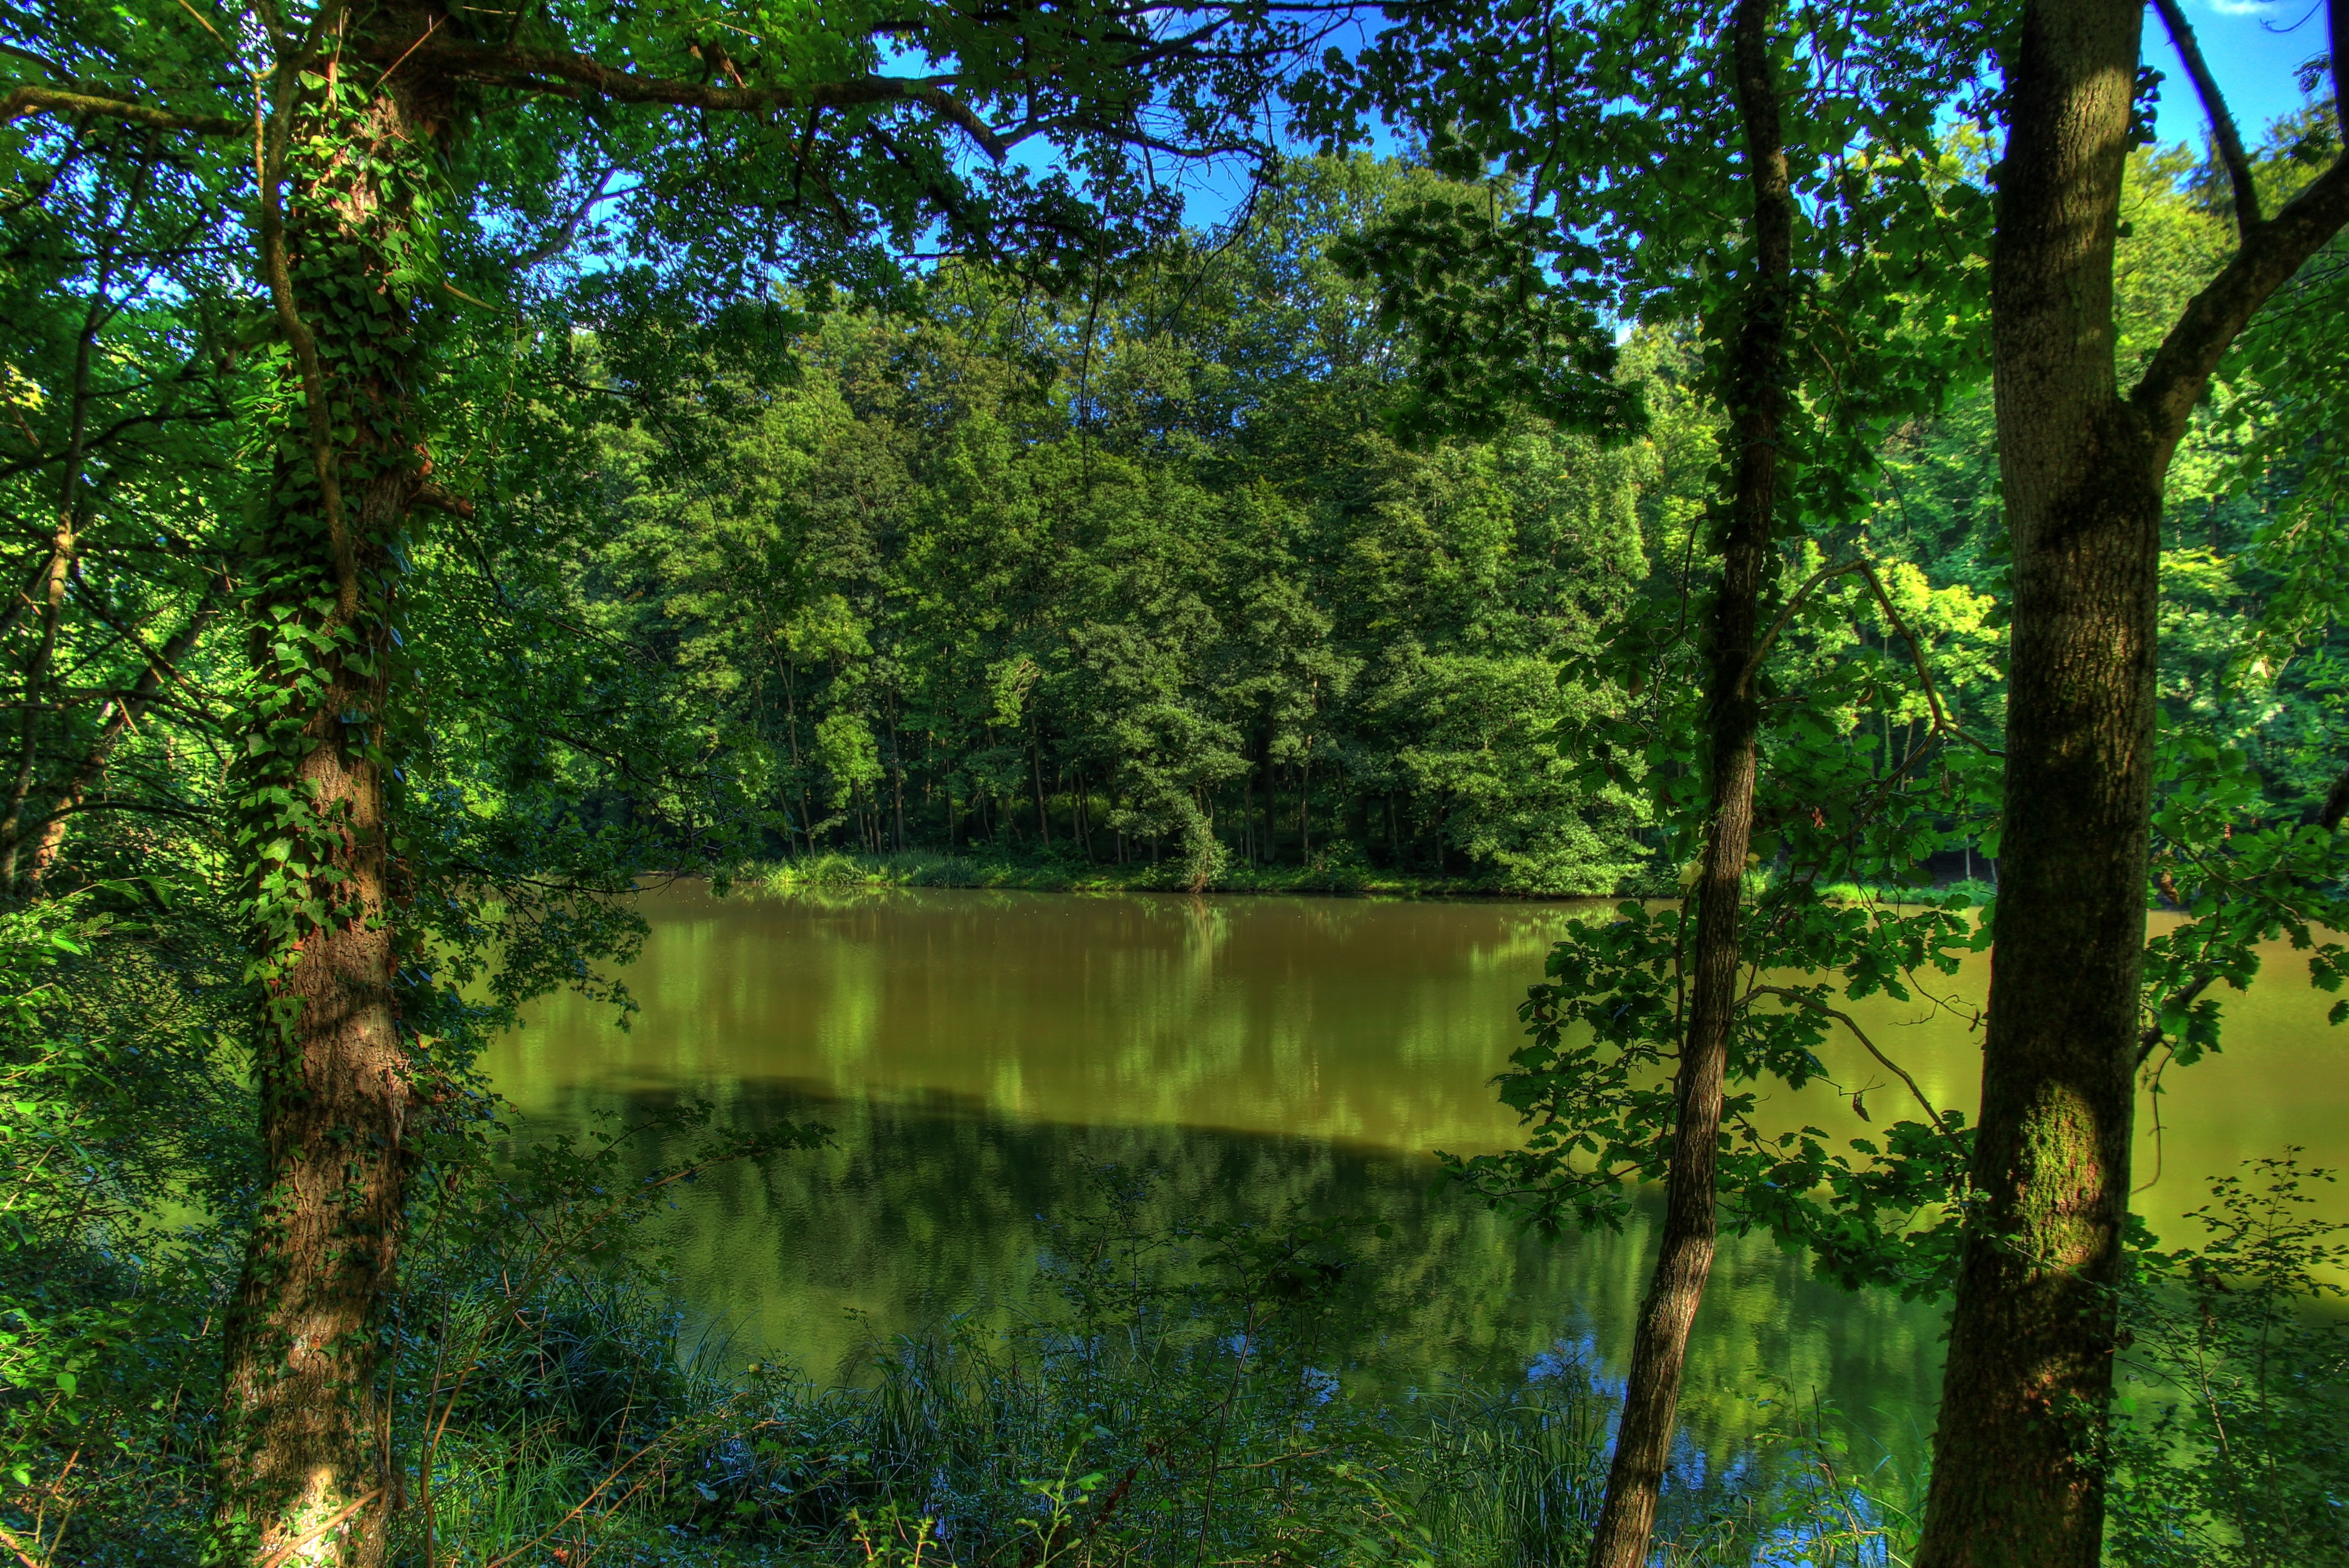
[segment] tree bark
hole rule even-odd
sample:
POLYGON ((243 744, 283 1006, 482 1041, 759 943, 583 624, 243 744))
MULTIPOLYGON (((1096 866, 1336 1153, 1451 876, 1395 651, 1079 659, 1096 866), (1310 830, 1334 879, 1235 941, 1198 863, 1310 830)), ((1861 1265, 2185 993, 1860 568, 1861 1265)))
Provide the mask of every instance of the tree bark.
POLYGON ((2126 399, 2114 362, 2113 268, 2142 14, 2137 0, 2034 0, 2007 66, 2011 124, 1999 181, 1993 290, 1994 381, 2002 490, 2015 566, 2004 816, 1971 1222, 1957 1291, 1919 1568, 2095 1568, 2101 1554, 2104 1497, 2099 1452, 2108 1417, 2129 1177, 2155 755, 2158 575, 2163 481, 2171 454, 2220 356, 2263 300, 2349 216, 2349 166, 2339 162, 2272 220, 2247 225, 2240 253, 2192 303, 2126 399))
POLYGON ((1040 736, 1031 717, 1031 775, 1040 839, 1042 847, 1049 849, 1051 843, 1049 820, 1046 809, 1046 797, 1040 777, 1040 736))
MULTIPOLYGON (((447 97, 423 71, 362 68, 369 90, 350 92, 338 56, 286 63, 269 156, 285 160, 283 219, 274 178, 263 181, 263 249, 281 330, 295 351, 282 390, 271 490, 243 571, 257 688, 236 799, 254 975, 262 993, 255 1048, 264 1171, 254 1226, 228 1314, 215 1529, 217 1559, 257 1564, 377 1564, 384 1560, 396 1491, 379 1384, 382 1326, 404 1230, 413 1068, 398 1026, 386 748, 391 722, 395 547, 429 469, 409 397, 423 379, 412 312, 395 265, 447 119, 447 97)), ((446 18, 411 5, 347 17, 353 46, 403 49, 446 18)))
POLYGON ((2029 5, 2009 83, 2013 112, 2001 183, 1993 284, 1995 390, 2002 489, 2015 564, 2002 884, 1973 1178, 1980 1202, 1958 1285, 1920 1563, 2095 1565, 2100 1553, 2104 1489, 2094 1444, 2110 1398, 2121 1228, 2126 1212, 2153 760, 2156 578, 2161 494, 2146 433, 2118 397, 2111 276, 2142 14, 2135 4, 2029 5))
POLYGON ((1763 577, 1773 535, 1783 403, 1785 315, 1790 277, 1794 211, 1769 52, 1769 0, 1739 0, 1733 20, 1734 71, 1754 202, 1754 270, 1730 372, 1735 450, 1720 588, 1711 624, 1710 820, 1698 884, 1691 1003, 1675 1082, 1677 1106, 1659 1258, 1639 1317, 1607 1492, 1589 1552, 1591 1568, 1645 1568, 1673 1431, 1689 1336, 1709 1275, 1716 1243, 1715 1181, 1728 1042, 1734 1011, 1744 875, 1752 832, 1760 711, 1749 678, 1763 577))

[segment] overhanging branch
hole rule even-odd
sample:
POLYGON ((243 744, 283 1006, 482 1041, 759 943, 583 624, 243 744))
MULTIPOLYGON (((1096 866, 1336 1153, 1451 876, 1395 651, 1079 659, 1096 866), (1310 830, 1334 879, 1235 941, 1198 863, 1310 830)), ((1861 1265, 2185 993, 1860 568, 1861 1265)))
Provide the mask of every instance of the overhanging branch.
POLYGON ((140 104, 87 94, 20 85, 0 98, 0 124, 7 124, 30 115, 98 116, 166 130, 189 130, 209 135, 249 136, 250 122, 226 117, 181 114, 140 104))
POLYGON ((450 39, 429 46, 419 55, 441 71, 525 90, 569 98, 595 97, 627 103, 658 103, 719 112, 742 112, 870 106, 903 102, 919 103, 958 128, 994 160, 1000 161, 1009 151, 1006 141, 939 79, 873 77, 795 88, 734 87, 636 75, 570 52, 519 46, 486 46, 450 39))

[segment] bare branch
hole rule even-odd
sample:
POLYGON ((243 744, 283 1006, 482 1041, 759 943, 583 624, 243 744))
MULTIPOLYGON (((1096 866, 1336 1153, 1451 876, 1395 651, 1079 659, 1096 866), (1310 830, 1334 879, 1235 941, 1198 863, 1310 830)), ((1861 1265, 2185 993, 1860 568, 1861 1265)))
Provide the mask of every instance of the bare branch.
POLYGON ((2239 131, 2199 49, 2195 36, 2177 0, 2153 0, 2199 98, 2233 190, 2238 233, 2247 238, 2262 220, 2251 168, 2239 131))
POLYGON ((1758 984, 1748 988, 1748 996, 1763 995, 1775 995, 1840 1022, 1881 1065, 1899 1078, 1920 1107, 1938 1133, 1961 1155, 1966 1152, 1949 1131, 1949 1125, 1911 1075, 1879 1049, 1849 1015, 1828 1006, 1803 991, 1758 984))

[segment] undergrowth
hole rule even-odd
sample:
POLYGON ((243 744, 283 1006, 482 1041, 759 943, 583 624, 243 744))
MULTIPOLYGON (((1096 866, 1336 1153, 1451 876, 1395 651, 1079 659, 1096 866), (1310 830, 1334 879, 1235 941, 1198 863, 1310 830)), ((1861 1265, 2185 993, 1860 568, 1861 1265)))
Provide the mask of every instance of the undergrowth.
MULTIPOLYGON (((536 1143, 496 1171, 455 1171, 420 1208, 391 1338, 388 1479, 400 1501, 392 1560, 405 1568, 739 1568, 846 1563, 905 1568, 1141 1568, 1182 1563, 1553 1568, 1581 1561, 1603 1490, 1617 1390, 1586 1356, 1563 1347, 1509 1385, 1452 1383, 1381 1400, 1342 1359, 1331 1316, 1357 1263, 1357 1227, 1340 1221, 1155 1225, 1148 1178, 1105 1169, 1093 1203, 1051 1229, 1039 1293, 1008 1332, 957 1319, 870 1347, 859 1377, 823 1387, 780 1362, 747 1361, 699 1329, 640 1244, 640 1222, 711 1164, 812 1147, 822 1130, 791 1126, 746 1142, 709 1136, 707 1108, 685 1108, 642 1126, 658 1148, 703 1125, 701 1154, 648 1175, 627 1130, 536 1143)), ((2349 1563, 2349 1446, 2339 1439, 2349 1367, 2341 1326, 2308 1313, 2341 1258, 2332 1227, 2305 1218, 2312 1173, 2284 1158, 2217 1182, 2201 1249, 2143 1256, 2128 1304, 2137 1402, 2113 1445, 2111 1563, 2349 1563)), ((206 1506, 221 1302, 233 1250, 181 1250, 166 1267, 116 1252, 108 1304, 57 1300, 59 1326, 103 1310, 67 1362, 0 1390, 7 1445, 0 1545, 32 1568, 129 1568, 197 1562, 206 1506)), ((1922 1485, 1837 1416, 1764 1391, 1760 1436, 1729 1459, 1684 1445, 1666 1486, 1656 1561, 1668 1568, 1897 1568, 1908 1561, 1922 1485)), ((21 1352, 32 1317, 21 1305, 5 1325, 21 1352)))
MULTIPOLYGON (((408 1551, 421 1563, 429 1511, 435 1567, 527 1562, 938 1564, 1406 1563, 1542 1567, 1580 1562, 1604 1487, 1611 1397, 1590 1366, 1568 1355, 1513 1387, 1450 1385, 1390 1407, 1360 1400, 1325 1359, 1324 1319, 1350 1263, 1346 1226, 1330 1223, 1142 1228, 1147 1182, 1105 1171, 1099 1210, 1055 1234, 1045 1296, 1011 1333, 987 1334, 962 1321, 872 1346, 860 1380, 823 1388, 771 1364, 724 1370, 721 1347, 694 1335, 652 1282, 558 1273, 526 1295, 500 1284, 464 1291, 438 1333, 476 1348, 468 1388, 442 1404, 449 1430, 429 1460, 430 1509, 411 1510, 408 1551)), ((1818 1411, 1785 1419, 1734 1467, 1710 1469, 1692 1451, 1668 1496, 1662 1561, 1678 1568, 1773 1561, 1889 1564, 1905 1536, 1909 1492, 1887 1467, 1854 1472, 1837 1423, 1818 1411)))

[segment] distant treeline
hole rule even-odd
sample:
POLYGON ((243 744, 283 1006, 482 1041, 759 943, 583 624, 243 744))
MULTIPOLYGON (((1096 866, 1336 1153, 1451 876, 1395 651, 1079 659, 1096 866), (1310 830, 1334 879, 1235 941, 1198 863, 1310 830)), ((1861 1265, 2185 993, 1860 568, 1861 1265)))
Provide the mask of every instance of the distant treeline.
POLYGON ((758 821, 761 852, 1040 851, 1101 865, 1151 861, 1190 882, 1247 867, 1344 862, 1531 891, 1612 891, 1640 860, 1625 803, 1570 779, 1553 731, 1588 711, 1594 695, 1560 670, 1598 638, 1645 573, 1660 463, 1652 445, 1608 452, 1532 420, 1490 441, 1408 451, 1381 425, 1406 361, 1325 248, 1400 191, 1443 189, 1425 173, 1365 161, 1309 167, 1233 248, 1178 255, 1112 296, 1053 303, 997 274, 946 273, 916 322, 833 318, 811 334, 790 384, 759 389, 717 365, 692 402, 661 401, 601 430, 603 503, 625 521, 577 577, 581 615, 599 632, 677 671, 716 769, 758 821))

